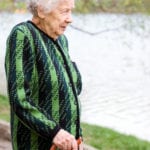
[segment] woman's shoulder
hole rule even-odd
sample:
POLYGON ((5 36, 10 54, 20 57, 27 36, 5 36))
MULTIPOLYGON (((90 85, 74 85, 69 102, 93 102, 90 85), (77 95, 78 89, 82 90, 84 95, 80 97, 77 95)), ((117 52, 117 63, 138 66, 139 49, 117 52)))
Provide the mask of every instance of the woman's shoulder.
POLYGON ((14 32, 20 30, 20 31, 24 31, 25 30, 27 26, 27 22, 22 22, 17 24, 12 28, 11 32, 14 32))
POLYGON ((31 38, 31 25, 29 21, 25 21, 27 22, 22 22, 15 25, 12 29, 9 36, 15 35, 19 35, 28 36, 26 37, 30 36, 31 38))

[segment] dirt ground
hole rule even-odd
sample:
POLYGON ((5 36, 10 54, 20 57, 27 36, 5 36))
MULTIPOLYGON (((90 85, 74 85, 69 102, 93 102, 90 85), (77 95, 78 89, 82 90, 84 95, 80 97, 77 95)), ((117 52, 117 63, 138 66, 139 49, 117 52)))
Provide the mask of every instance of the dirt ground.
POLYGON ((0 150, 12 150, 11 143, 8 141, 0 140, 0 150))

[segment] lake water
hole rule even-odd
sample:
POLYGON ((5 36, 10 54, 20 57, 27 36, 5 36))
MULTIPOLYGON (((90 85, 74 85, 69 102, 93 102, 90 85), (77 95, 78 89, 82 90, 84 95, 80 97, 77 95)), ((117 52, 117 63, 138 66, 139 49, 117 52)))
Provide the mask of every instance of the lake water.
MULTIPOLYGON (((69 40, 70 54, 72 59, 77 62, 78 66, 81 71, 83 80, 83 91, 80 97, 82 104, 82 121, 111 128, 123 133, 135 135, 136 136, 150 141, 150 68, 150 47, 149 43, 150 39, 150 17, 145 15, 136 14, 132 15, 114 14, 96 14, 94 15, 73 15, 74 20, 73 24, 74 26, 83 30, 82 32, 71 27, 68 27, 66 34, 69 40), (94 35, 88 34, 87 31, 91 33, 100 33, 94 35)), ((4 63, 5 47, 6 39, 12 27, 19 22, 32 18, 29 14, 14 14, 0 13, 0 22, 1 26, 0 31, 0 74, 1 78, 0 87, 0 92, 6 94, 6 86, 3 63, 4 63)))

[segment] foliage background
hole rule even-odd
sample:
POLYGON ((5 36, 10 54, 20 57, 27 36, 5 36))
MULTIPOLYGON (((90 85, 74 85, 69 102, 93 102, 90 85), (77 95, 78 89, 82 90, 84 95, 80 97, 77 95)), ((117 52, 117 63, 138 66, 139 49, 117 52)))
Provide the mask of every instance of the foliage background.
POLYGON ((135 13, 140 12, 145 13, 150 12, 149 7, 150 9, 150 1, 148 0, 76 0, 76 11, 81 12, 87 13, 88 12, 101 12, 118 13, 135 13))
MULTIPOLYGON (((76 5, 75 12, 82 13, 96 13, 100 12, 115 13, 150 13, 150 0, 75 0, 76 5)), ((13 11, 17 9, 22 10, 26 10, 25 1, 27 0, 0 0, 0 10, 11 11, 13 11)))

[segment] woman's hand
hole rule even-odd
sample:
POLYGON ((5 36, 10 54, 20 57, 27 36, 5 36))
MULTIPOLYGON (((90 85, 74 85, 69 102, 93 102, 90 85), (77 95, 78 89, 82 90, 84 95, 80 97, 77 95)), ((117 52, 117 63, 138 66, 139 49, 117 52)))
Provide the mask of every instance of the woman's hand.
POLYGON ((75 137, 66 131, 62 129, 56 134, 56 135, 53 140, 53 142, 59 149, 64 150, 78 150, 78 147, 75 137))

